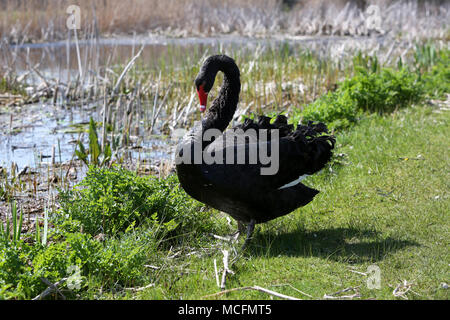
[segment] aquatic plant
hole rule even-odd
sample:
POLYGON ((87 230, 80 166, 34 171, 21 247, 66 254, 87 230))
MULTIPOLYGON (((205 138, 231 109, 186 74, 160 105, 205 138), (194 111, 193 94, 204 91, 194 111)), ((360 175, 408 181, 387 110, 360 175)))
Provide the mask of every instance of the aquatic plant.
POLYGON ((82 160, 85 165, 89 166, 90 164, 95 165, 101 166, 108 165, 111 160, 112 153, 109 144, 105 143, 102 148, 98 140, 97 130, 96 125, 92 117, 90 119, 88 132, 89 136, 89 147, 87 151, 86 149, 81 141, 78 141, 78 146, 79 150, 75 149, 75 153, 80 160, 82 160))

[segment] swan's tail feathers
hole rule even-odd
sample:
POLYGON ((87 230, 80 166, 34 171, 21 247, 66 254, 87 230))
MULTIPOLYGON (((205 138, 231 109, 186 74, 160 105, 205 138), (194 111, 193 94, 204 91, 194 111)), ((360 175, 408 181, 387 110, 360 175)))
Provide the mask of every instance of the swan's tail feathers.
MULTIPOLYGON (((257 121, 248 118, 241 124, 233 128, 239 128, 245 131, 249 129, 255 129, 259 139, 259 130, 264 129, 271 130, 275 129, 279 129, 279 138, 292 142, 286 144, 286 153, 300 160, 302 164, 298 169, 304 174, 312 174, 322 169, 331 158, 333 149, 335 145, 335 136, 328 134, 328 127, 323 123, 315 123, 310 121, 306 124, 298 124, 296 128, 291 124, 288 124, 286 116, 282 115, 278 115, 273 122, 270 117, 263 116, 259 116, 257 121)), ((268 136, 270 140, 270 131, 268 136)))
POLYGON ((331 158, 336 141, 334 135, 328 135, 328 130, 325 124, 321 123, 314 123, 310 120, 307 125, 299 124, 294 132, 290 134, 291 138, 296 141, 296 145, 299 153, 303 153, 305 161, 306 174, 312 174, 322 169, 331 158))
POLYGON ((233 128, 239 128, 245 131, 249 129, 256 129, 259 138, 259 130, 265 130, 263 129, 269 130, 268 135, 270 138, 270 130, 278 129, 280 138, 284 137, 294 132, 294 127, 292 124, 288 124, 286 116, 282 115, 278 115, 272 123, 271 122, 272 119, 269 117, 260 115, 262 116, 258 116, 257 122, 249 118, 246 118, 243 123, 233 128))

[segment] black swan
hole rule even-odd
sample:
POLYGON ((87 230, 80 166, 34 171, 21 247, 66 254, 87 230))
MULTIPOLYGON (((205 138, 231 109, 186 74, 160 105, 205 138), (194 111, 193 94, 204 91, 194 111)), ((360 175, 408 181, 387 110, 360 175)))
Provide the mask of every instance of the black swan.
POLYGON ((329 132, 323 123, 314 124, 310 122, 306 125, 299 124, 295 130, 293 125, 288 125, 286 116, 280 115, 273 121, 268 117, 260 116, 257 122, 247 118, 243 123, 224 132, 233 117, 237 107, 241 87, 239 70, 234 60, 226 55, 214 55, 206 59, 194 82, 200 99, 200 112, 206 111, 207 95, 213 86, 216 75, 221 70, 224 74, 223 83, 217 98, 213 101, 204 118, 183 138, 176 151, 176 168, 180 183, 184 190, 195 199, 228 214, 238 222, 238 235, 245 230, 244 225, 247 224, 247 237, 244 244, 244 248, 251 237, 255 224, 265 222, 287 214, 300 207, 309 203, 319 191, 308 187, 300 183, 302 176, 312 174, 321 170, 330 159, 336 139, 331 135, 324 135, 329 132), (257 150, 276 150, 272 156, 278 161, 278 170, 262 175, 262 170, 269 167, 268 161, 250 161, 250 150, 253 146, 257 150), (246 151, 243 162, 237 161, 238 148, 246 151), (206 137, 207 132, 216 133, 210 134, 206 137))

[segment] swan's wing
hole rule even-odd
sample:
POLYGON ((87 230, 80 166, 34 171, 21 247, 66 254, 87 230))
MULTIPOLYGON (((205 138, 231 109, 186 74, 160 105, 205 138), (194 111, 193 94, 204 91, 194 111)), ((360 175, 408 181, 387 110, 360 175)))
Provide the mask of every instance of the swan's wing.
POLYGON ((271 141, 263 143, 257 142, 233 145, 232 143, 228 143, 222 139, 218 139, 205 149, 204 158, 205 163, 200 167, 204 176, 215 187, 227 192, 237 193, 241 193, 256 189, 262 192, 266 192, 277 189, 299 178, 301 175, 306 173, 302 164, 305 160, 301 154, 293 151, 290 145, 294 143, 282 138, 278 141, 271 141), (272 150, 273 154, 268 155, 267 150, 272 150), (278 149, 272 145, 278 142, 278 149))
POLYGON ((296 131, 282 137, 272 136, 272 140, 264 141, 259 130, 259 136, 250 130, 245 130, 245 134, 232 130, 226 131, 223 135, 218 134, 213 142, 205 148, 201 168, 204 178, 210 181, 211 185, 222 191, 239 194, 251 191, 267 192, 285 187, 295 186, 290 184, 304 174, 312 174, 322 169, 331 157, 335 141, 334 136, 320 135, 321 132, 326 132, 326 127, 321 124, 315 125, 309 124, 305 126, 298 126, 296 131))

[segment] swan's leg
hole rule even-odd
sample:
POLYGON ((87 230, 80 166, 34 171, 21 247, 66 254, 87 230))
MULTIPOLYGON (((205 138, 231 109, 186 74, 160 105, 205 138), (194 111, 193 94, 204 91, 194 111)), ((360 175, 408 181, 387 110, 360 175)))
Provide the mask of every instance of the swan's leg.
POLYGON ((245 227, 244 223, 238 220, 237 222, 238 226, 238 230, 230 236, 233 242, 237 241, 237 240, 241 234, 243 234, 245 231, 245 227))
POLYGON ((241 250, 243 250, 245 249, 252 238, 252 234, 253 234, 256 222, 253 218, 247 226, 247 236, 241 250))

